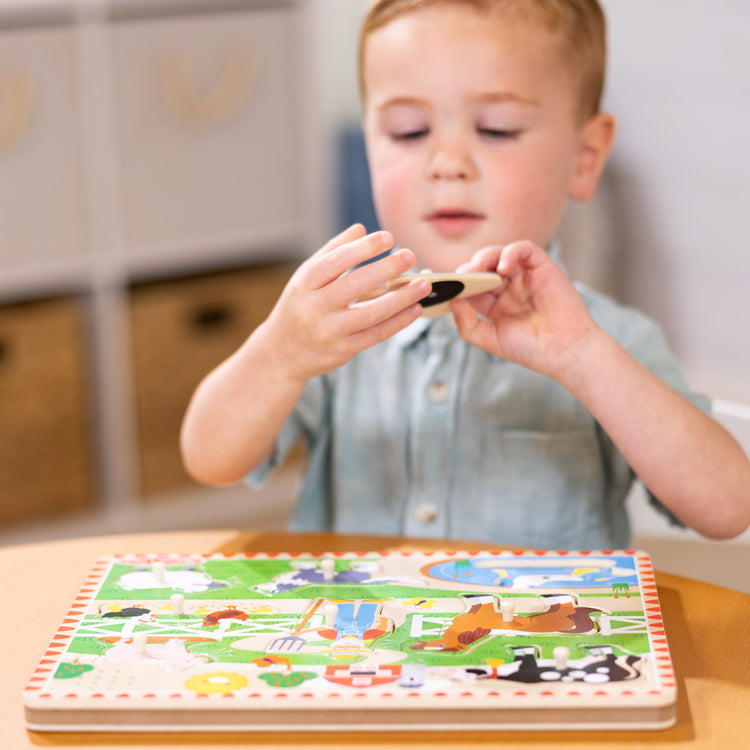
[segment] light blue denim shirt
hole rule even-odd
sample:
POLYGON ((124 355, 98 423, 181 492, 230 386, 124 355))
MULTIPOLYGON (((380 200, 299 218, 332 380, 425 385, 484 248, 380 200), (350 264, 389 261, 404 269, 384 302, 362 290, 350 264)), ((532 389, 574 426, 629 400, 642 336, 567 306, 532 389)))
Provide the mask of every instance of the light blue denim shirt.
MULTIPOLYGON (((335 372, 310 380, 296 408, 279 435, 274 456, 247 478, 250 484, 259 485, 302 436, 308 442, 309 468, 291 525, 293 529, 448 538, 555 549, 612 549, 629 547, 630 531, 624 501, 634 477, 629 466, 588 410, 556 381, 491 355, 459 338, 451 315, 433 319, 422 318, 387 341, 363 352, 335 372)), ((596 322, 661 379, 706 411, 709 400, 690 393, 658 327, 641 313, 619 306, 603 295, 578 287, 596 322)))

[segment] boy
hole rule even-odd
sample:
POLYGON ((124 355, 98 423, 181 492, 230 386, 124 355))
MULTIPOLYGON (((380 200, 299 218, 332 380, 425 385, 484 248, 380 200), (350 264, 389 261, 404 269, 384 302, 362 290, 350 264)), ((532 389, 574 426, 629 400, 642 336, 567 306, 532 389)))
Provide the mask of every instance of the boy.
POLYGON ((689 392, 655 325, 640 315, 587 290, 577 291, 556 263, 555 233, 566 199, 587 200, 594 192, 614 136, 614 120, 598 109, 604 71, 604 20, 596 0, 381 0, 372 7, 363 25, 360 60, 365 132, 375 202, 383 230, 369 235, 358 225, 345 230, 299 267, 267 320, 199 386, 185 419, 181 444, 187 468, 197 480, 215 484, 262 479, 301 435, 307 439, 311 463, 292 525, 297 528, 472 539, 549 548, 614 548, 628 546, 629 528, 623 501, 635 473, 673 516, 707 536, 721 538, 739 534, 750 524, 750 463, 733 439, 697 407, 706 403, 689 392), (500 289, 452 303, 452 314, 431 320, 419 316, 430 285, 422 278, 378 298, 359 301, 375 288, 415 265, 435 271, 496 272, 505 280, 500 289), (359 267, 393 245, 400 248, 381 260, 359 267))

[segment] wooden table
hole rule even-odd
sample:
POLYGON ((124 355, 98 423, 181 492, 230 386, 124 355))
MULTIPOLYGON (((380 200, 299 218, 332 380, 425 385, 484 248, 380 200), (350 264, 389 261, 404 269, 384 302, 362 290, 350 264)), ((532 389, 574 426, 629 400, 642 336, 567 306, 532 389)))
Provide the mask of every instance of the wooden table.
POLYGON ((678 682, 679 695, 677 725, 668 730, 651 732, 457 732, 428 735, 416 733, 192 733, 188 734, 60 733, 27 732, 21 698, 23 687, 94 561, 99 555, 133 552, 306 552, 423 549, 491 549, 490 545, 359 536, 271 534, 227 530, 219 531, 156 533, 77 539, 0 548, 0 578, 3 584, 1 629, 0 734, 2 746, 11 750, 40 746, 89 747, 119 746, 192 748, 248 745, 258 748, 323 748, 340 747, 371 748, 495 748, 601 748, 679 747, 730 750, 747 746, 750 741, 750 595, 667 574, 657 573, 657 583, 678 682))

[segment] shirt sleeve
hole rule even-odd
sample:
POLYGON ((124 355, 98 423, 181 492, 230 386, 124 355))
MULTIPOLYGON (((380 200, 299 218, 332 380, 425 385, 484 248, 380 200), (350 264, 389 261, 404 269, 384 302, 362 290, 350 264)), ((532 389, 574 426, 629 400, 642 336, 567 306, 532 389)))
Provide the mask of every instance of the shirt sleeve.
POLYGON ((302 395, 276 438, 273 450, 270 457, 245 477, 245 484, 257 488, 263 487, 300 439, 304 439, 309 447, 315 440, 317 435, 325 426, 325 416, 328 411, 328 396, 329 388, 323 376, 309 380, 302 395))

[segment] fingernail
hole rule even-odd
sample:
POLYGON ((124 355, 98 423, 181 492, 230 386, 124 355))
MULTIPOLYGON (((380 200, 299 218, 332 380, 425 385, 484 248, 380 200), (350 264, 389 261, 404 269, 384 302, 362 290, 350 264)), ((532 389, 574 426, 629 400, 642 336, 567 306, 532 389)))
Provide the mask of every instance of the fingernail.
POLYGON ((416 283, 416 287, 419 292, 425 296, 429 294, 431 290, 431 285, 429 281, 422 279, 420 279, 415 282, 416 283))
POLYGON ((394 244, 392 236, 389 232, 382 230, 378 233, 378 238, 383 245, 387 247, 391 247, 394 244))
POLYGON ((416 261, 413 254, 411 250, 401 248, 394 254, 398 257, 408 263, 408 267, 412 267, 416 261))

